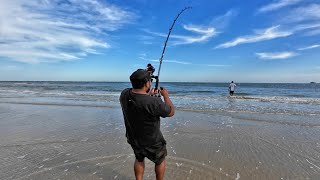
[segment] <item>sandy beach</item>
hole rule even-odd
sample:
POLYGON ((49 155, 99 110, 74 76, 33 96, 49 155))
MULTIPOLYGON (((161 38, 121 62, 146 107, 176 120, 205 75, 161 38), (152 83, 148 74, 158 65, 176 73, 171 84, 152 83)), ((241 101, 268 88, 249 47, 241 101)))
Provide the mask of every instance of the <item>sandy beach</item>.
POLYGON ((254 0, 248 1, 202 0, 0 0, 0 180, 135 180, 134 165, 138 179, 144 170, 144 180, 156 180, 155 164, 146 158, 144 163, 135 163, 134 151, 127 141, 122 106, 125 113, 128 135, 137 155, 147 156, 158 164, 157 168, 158 180, 163 177, 164 136, 166 143, 165 180, 320 180, 320 0, 254 0))
MULTIPOLYGON (((208 112, 194 112, 178 110, 173 118, 162 119, 162 131, 167 141, 168 155, 166 159, 167 165, 165 179, 303 179, 318 179, 320 174, 320 125, 318 116, 301 117, 289 115, 248 114, 208 112), (304 124, 295 123, 295 118, 304 124), (307 121, 300 121, 304 117, 307 121)), ((0 108, 0 179, 4 180, 15 179, 134 179, 133 169, 134 155, 126 141, 121 109, 117 107, 110 108, 106 107, 72 106, 1 103, 0 108)), ((146 169, 144 179, 155 179, 153 171, 153 164, 147 159, 146 169)))

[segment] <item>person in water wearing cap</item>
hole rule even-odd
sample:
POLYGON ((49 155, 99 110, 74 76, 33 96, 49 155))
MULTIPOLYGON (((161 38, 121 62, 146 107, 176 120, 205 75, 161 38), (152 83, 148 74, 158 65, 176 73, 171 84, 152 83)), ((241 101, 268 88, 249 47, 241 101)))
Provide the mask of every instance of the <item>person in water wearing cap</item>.
POLYGON ((232 81, 229 85, 229 90, 230 96, 233 96, 234 94, 234 89, 235 91, 236 84, 232 81))
POLYGON ((147 71, 143 69, 139 69, 131 74, 130 79, 133 88, 127 88, 123 90, 120 96, 120 102, 122 109, 126 130, 127 141, 131 146, 135 155, 134 169, 136 180, 142 180, 144 173, 145 166, 144 159, 146 157, 150 160, 155 163, 156 180, 163 180, 165 169, 165 156, 167 155, 166 142, 160 130, 160 117, 164 118, 173 116, 175 111, 172 103, 169 97, 168 92, 165 88, 161 88, 160 94, 163 96, 164 101, 159 97, 155 96, 151 96, 146 92, 149 92, 151 87, 151 74, 147 71))

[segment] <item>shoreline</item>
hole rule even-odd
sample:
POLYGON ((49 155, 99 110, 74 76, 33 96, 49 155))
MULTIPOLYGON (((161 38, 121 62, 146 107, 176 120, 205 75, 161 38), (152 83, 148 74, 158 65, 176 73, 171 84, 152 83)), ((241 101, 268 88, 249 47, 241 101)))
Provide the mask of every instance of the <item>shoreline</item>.
MULTIPOLYGON (((294 113, 274 112, 262 112, 264 113, 253 111, 249 111, 231 110, 227 110, 207 109, 199 109, 181 108, 177 107, 175 108, 179 111, 189 112, 202 113, 214 113, 225 114, 230 113, 230 114, 234 113, 253 114, 282 115, 302 116, 320 116, 320 114, 312 113, 302 113, 304 114, 298 113, 294 113)), ((36 105, 50 106, 54 106, 79 107, 98 108, 120 108, 120 105, 97 105, 96 103, 88 104, 76 104, 68 103, 70 104, 65 103, 61 103, 37 102, 18 102, 0 101, 0 104, 8 104, 27 105, 31 105, 38 106, 36 105)), ((111 102, 109 103, 111 104, 115 104, 117 103, 111 102)))

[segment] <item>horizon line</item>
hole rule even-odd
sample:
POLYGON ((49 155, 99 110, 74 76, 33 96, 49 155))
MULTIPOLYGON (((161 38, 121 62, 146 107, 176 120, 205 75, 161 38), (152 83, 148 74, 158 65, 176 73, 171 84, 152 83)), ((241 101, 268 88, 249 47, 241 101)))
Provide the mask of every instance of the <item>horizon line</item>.
MULTIPOLYGON (((63 80, 0 80, 0 84, 2 82, 76 82, 83 83, 88 82, 105 83, 130 83, 130 81, 81 81, 63 80)), ((247 83, 255 83, 257 84, 262 83, 266 84, 268 83, 279 84, 283 83, 290 84, 306 84, 313 83, 320 84, 314 81, 310 81, 308 82, 235 82, 236 84, 247 83)), ((201 82, 197 81, 164 81, 160 83, 200 83, 231 83, 229 82, 221 82, 205 81, 201 82)))

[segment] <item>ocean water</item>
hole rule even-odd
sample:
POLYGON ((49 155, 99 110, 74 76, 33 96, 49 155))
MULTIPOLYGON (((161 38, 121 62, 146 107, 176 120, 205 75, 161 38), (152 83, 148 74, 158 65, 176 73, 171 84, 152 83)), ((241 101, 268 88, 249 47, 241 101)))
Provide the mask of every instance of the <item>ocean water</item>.
MULTIPOLYGON (((315 116, 320 115, 320 84, 302 83, 298 84, 288 83, 243 83, 237 84, 234 97, 230 97, 228 93, 228 83, 199 83, 169 82, 160 84, 168 89, 171 98, 177 109, 189 111, 226 112, 254 113, 259 114, 281 114, 292 115, 315 116)), ((29 82, 0 82, 0 103, 37 104, 69 106, 93 106, 119 107, 119 95, 124 88, 131 87, 130 82, 59 82, 53 81, 43 82, 29 82)))
MULTIPOLYGON (((230 97, 228 93, 228 83, 161 83, 160 86, 166 87, 175 106, 178 110, 173 118, 169 118, 161 122, 161 129, 167 141, 168 155, 166 159, 167 165, 165 179, 304 179, 319 179, 320 145, 320 84, 241 84, 237 84, 235 96, 230 97)), ((134 159, 133 153, 125 138, 125 128, 119 102, 119 95, 123 89, 131 86, 129 82, 125 83, 109 82, 0 82, 0 179, 133 179, 133 171, 132 166, 134 159)), ((146 164, 145 179, 155 179, 153 165, 146 164)))

